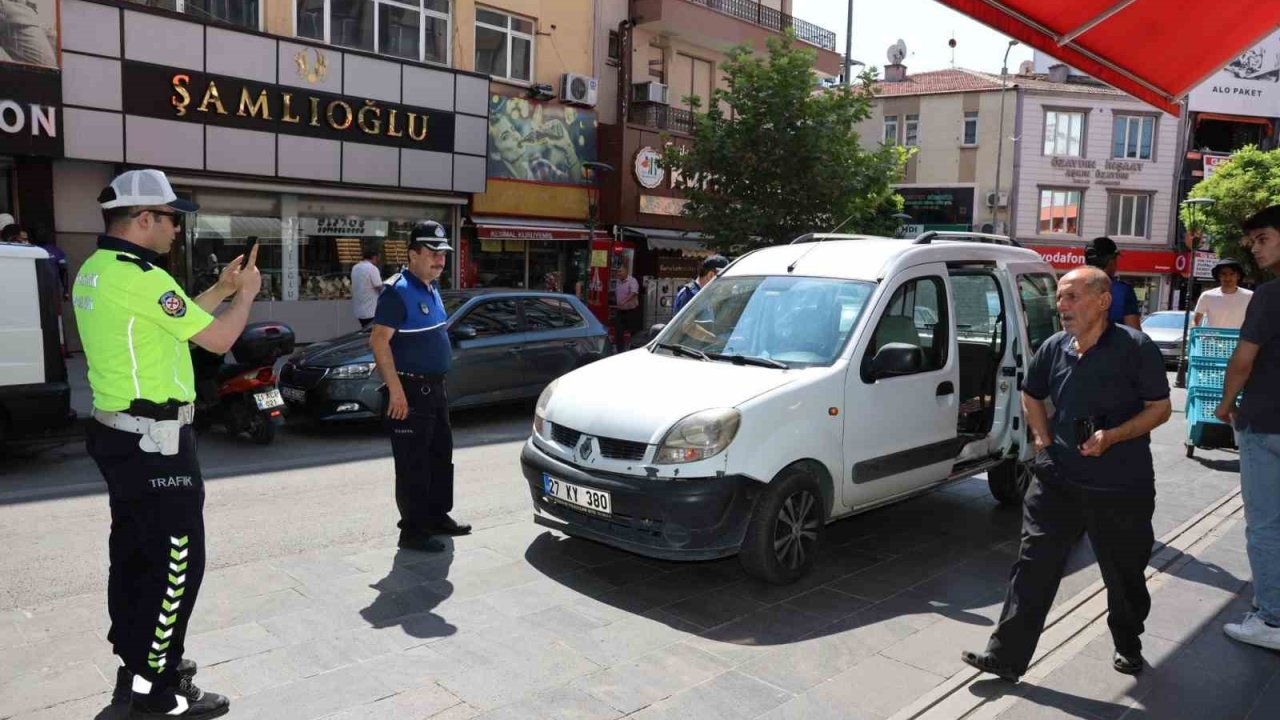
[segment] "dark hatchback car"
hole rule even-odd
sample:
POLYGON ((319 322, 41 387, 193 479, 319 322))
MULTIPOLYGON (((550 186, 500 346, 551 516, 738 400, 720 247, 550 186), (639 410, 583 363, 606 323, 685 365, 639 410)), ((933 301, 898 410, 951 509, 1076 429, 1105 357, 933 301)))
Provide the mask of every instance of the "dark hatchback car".
MULTIPOLYGON (((537 397, 543 388, 558 376, 608 355, 610 350, 606 329, 579 299, 569 295, 518 290, 478 289, 441 292, 454 349, 448 384, 450 408, 462 408, 537 397)), ((279 388, 292 413, 319 420, 356 420, 382 417, 383 402, 379 389, 383 384, 375 369, 367 328, 325 342, 313 344, 291 356, 280 369, 279 388)))

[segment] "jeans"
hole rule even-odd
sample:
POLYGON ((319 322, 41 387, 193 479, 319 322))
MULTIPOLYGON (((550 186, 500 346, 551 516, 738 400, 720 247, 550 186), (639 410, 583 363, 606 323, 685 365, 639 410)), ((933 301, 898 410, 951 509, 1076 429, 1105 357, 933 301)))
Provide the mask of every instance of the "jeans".
POLYGON ((1280 625, 1280 434, 1266 434, 1243 430, 1238 433, 1241 462, 1241 485, 1246 523, 1247 550, 1253 577, 1255 601, 1261 619, 1272 625, 1280 625))

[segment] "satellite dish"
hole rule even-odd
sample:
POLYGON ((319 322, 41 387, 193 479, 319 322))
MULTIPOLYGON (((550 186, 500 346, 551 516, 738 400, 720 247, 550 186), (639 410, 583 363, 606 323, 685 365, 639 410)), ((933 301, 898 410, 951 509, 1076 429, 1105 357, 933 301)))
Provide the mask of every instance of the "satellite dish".
POLYGON ((1035 69, 1034 62, 1030 60, 1026 60, 1021 63, 1019 67, 1019 74, 1025 76, 1034 74, 1035 69))
POLYGON ((896 43, 890 46, 887 53, 887 56, 891 64, 900 64, 905 59, 907 52, 907 48, 903 40, 899 39, 896 43))

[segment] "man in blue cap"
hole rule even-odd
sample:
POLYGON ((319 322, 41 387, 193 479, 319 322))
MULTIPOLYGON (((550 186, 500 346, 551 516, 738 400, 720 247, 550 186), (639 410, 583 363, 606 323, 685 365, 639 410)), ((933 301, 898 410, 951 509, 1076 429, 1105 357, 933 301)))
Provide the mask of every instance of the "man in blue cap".
POLYGON ((452 346, 447 327, 447 316, 438 288, 438 280, 444 270, 450 246, 445 228, 435 221, 425 221, 413 227, 408 240, 408 268, 380 294, 369 341, 385 388, 386 426, 390 434, 395 464, 396 500, 400 515, 399 548, 427 552, 442 552, 446 546, 432 535, 467 535, 471 525, 457 523, 448 515, 453 504, 452 438, 444 379, 451 366, 452 346))

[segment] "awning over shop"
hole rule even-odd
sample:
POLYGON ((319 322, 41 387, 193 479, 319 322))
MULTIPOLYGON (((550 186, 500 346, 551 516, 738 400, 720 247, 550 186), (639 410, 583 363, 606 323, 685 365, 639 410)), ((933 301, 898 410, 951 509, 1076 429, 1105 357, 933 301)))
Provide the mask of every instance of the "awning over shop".
MULTIPOLYGON (((474 217, 470 219, 475 226, 478 239, 485 240, 579 241, 585 241, 591 238, 589 229, 584 223, 526 218, 474 217)), ((609 234, 597 227, 596 232, 597 238, 607 238, 609 234)))
POLYGON ((1274 131, 1272 120, 1268 118, 1243 116, 1235 115, 1212 113, 1199 113, 1196 117, 1196 122, 1197 126, 1206 121, 1218 121, 1231 123, 1254 124, 1262 126, 1264 131, 1267 135, 1271 135, 1274 131))
POLYGON ((1179 114, 1179 102, 1192 89, 1280 26, 1280 0, 1158 0, 937 0, 950 7, 1175 116, 1179 114))
POLYGON ((640 228, 622 226, 622 231, 626 234, 641 236, 646 240, 649 250, 686 251, 702 251, 707 249, 700 233, 666 229, 640 228))

